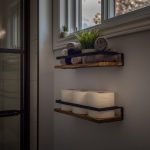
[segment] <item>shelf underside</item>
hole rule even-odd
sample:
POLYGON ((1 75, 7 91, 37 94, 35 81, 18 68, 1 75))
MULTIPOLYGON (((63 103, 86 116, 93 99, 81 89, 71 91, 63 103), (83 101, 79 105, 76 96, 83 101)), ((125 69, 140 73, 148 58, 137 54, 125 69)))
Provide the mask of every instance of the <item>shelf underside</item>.
POLYGON ((83 68, 98 67, 118 67, 123 66, 123 63, 121 62, 99 62, 95 63, 87 64, 82 64, 68 65, 58 65, 54 67, 57 69, 72 69, 83 68))
POLYGON ((117 115, 114 117, 113 118, 99 119, 92 118, 86 115, 81 115, 73 113, 68 111, 64 111, 58 108, 55 108, 54 111, 60 113, 64 114, 78 118, 90 121, 98 123, 106 123, 111 122, 122 121, 123 120, 121 116, 117 116, 117 115))

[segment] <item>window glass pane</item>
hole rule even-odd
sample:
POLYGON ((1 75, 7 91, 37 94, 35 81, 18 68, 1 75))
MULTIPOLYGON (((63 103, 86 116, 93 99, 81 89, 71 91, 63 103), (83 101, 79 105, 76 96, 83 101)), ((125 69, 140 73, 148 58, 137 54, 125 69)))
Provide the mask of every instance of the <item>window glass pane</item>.
POLYGON ((0 53, 0 110, 13 110, 15 109, 20 110, 20 54, 4 54, 0 53))
POLYGON ((101 0, 82 0, 82 29, 83 29, 96 25, 101 23, 101 0))
POLYGON ((67 0, 60 0, 60 15, 59 13, 60 17, 60 30, 63 31, 63 26, 66 25, 67 25, 67 15, 68 17, 67 10, 67 0))
POLYGON ((17 49, 20 48, 20 0, 0 0, 0 48, 7 48, 11 49, 13 48, 17 49))
POLYGON ((116 12, 116 16, 124 14, 138 9, 148 6, 150 6, 150 0, 117 0, 115 1, 116 5, 115 3, 116 7, 115 12, 116 12))
POLYGON ((0 150, 20 150, 20 117, 16 116, 14 117, 8 117, 0 118, 0 150))

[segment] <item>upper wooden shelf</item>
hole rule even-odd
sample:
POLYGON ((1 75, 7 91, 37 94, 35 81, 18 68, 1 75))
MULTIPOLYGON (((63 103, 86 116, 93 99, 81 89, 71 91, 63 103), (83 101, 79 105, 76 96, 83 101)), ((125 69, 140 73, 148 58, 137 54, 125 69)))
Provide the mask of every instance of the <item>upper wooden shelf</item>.
POLYGON ((64 65, 56 65, 55 68, 60 69, 71 69, 84 68, 99 67, 119 67, 124 66, 124 54, 122 53, 111 51, 95 51, 97 52, 93 52, 78 54, 66 56, 60 56, 55 58, 58 59, 66 59, 76 57, 90 56, 97 55, 101 55, 110 56, 119 55, 120 59, 113 61, 103 61, 105 60, 98 62, 94 63, 80 64, 64 65))
POLYGON ((55 58, 58 59, 62 59, 76 57, 83 56, 87 56, 98 55, 98 54, 102 55, 106 55, 110 56, 115 55, 123 55, 123 53, 116 52, 112 51, 98 51, 94 52, 91 52, 79 54, 77 54, 66 56, 59 56, 55 58))
POLYGON ((55 68, 58 69, 71 69, 84 68, 99 67, 118 67, 123 66, 123 62, 99 62, 97 63, 86 64, 82 64, 68 65, 56 65, 55 68))

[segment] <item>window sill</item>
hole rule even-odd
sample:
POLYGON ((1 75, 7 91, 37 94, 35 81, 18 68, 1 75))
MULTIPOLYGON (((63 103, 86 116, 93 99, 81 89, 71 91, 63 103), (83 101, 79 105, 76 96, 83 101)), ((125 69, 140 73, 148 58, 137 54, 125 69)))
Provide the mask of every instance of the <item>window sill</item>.
MULTIPOLYGON (((107 39, 119 36, 121 36, 134 33, 143 31, 150 30, 150 6, 139 10, 128 13, 124 15, 118 16, 105 21, 100 25, 95 26, 91 28, 86 29, 88 30, 97 28, 103 30, 104 30, 104 37, 109 38, 107 39)), ((59 39, 53 38, 55 39, 53 43, 53 50, 58 50, 62 49, 66 47, 66 43, 70 42, 71 41, 75 41, 75 34, 71 34, 67 37, 62 39, 58 38, 59 39)))

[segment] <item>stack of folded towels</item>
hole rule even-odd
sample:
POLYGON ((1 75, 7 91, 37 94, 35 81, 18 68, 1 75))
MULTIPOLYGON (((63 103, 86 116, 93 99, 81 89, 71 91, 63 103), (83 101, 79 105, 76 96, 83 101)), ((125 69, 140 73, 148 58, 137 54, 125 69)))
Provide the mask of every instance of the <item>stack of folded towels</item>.
POLYGON ((60 63, 63 65, 67 65, 65 64, 69 65, 72 64, 81 64, 82 62, 82 57, 70 57, 73 55, 77 55, 82 53, 81 50, 81 44, 76 42, 71 42, 67 44, 67 49, 63 49, 61 53, 62 53, 63 56, 71 56, 69 57, 64 58, 66 59, 61 59, 60 63))

